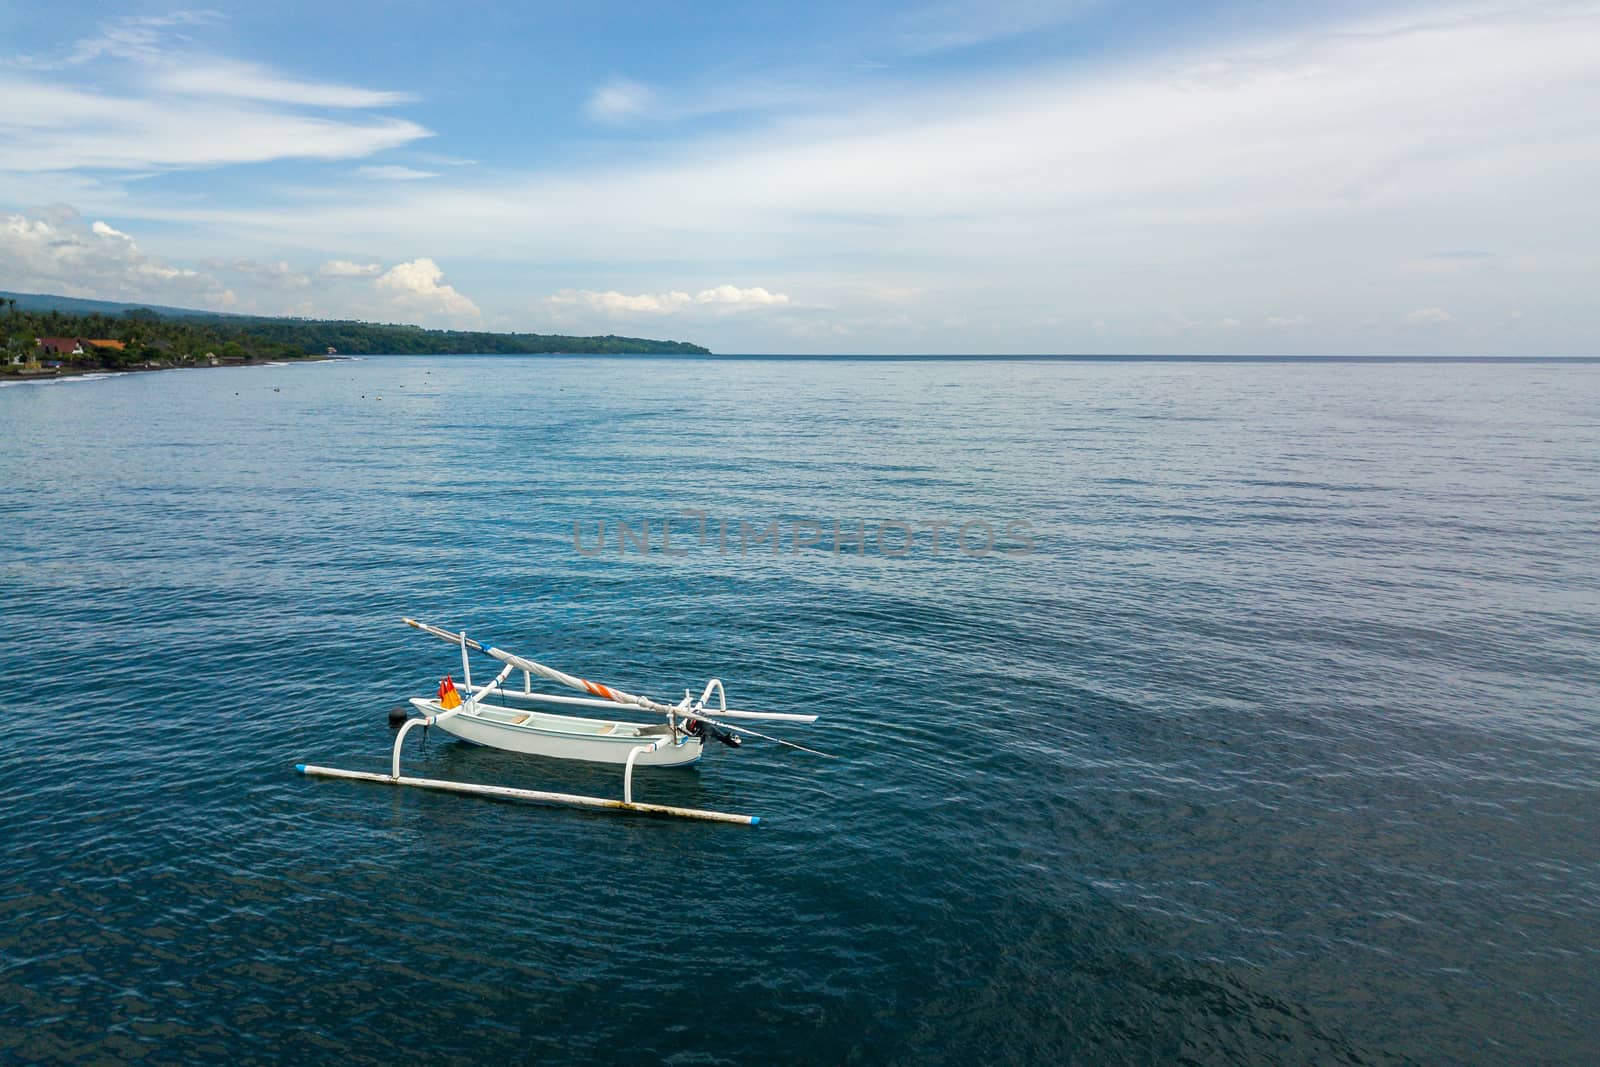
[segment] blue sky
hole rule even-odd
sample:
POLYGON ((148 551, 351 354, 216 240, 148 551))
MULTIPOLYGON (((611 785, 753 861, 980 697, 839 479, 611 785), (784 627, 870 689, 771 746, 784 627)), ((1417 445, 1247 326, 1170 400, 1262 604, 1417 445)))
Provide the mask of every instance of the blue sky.
POLYGON ((0 288, 248 311, 547 332, 611 332, 696 340, 723 352, 1595 353, 1599 334, 1600 2, 1032 2, 764 5, 207 4, 0 4, 0 288))

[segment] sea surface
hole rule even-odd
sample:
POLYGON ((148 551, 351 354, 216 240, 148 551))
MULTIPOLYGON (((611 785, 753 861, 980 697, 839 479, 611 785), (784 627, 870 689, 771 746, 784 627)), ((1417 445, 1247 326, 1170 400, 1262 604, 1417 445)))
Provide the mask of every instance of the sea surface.
MULTIPOLYGON (((6 1062, 1337 1063, 1596 1063, 1600 1045, 1600 363, 396 358, 111 377, 0 387, 0 1059, 6 1062), (719 676, 736 707, 819 713, 817 725, 757 727, 839 756, 828 760, 754 739, 686 769, 638 771, 637 799, 760 815, 756 828, 620 816, 301 777, 297 762, 384 771, 393 739, 386 712, 462 666, 450 647, 400 625, 403 614, 459 630, 593 679, 671 701, 719 676)), ((620 769, 532 759, 468 745, 436 731, 406 744, 412 774, 620 797, 620 769)))

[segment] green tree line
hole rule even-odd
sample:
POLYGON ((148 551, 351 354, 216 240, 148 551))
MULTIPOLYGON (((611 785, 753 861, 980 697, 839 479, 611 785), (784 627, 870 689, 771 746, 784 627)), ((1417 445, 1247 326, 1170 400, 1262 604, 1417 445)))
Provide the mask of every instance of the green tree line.
POLYGON ((55 360, 108 369, 145 364, 178 365, 203 361, 209 356, 225 362, 292 359, 325 354, 330 347, 342 355, 522 353, 569 354, 709 354, 709 349, 688 343, 606 335, 595 337, 425 329, 421 327, 353 321, 191 315, 166 317, 148 309, 131 309, 118 315, 18 309, 15 300, 0 298, 0 339, 6 358, 0 361, 7 371, 17 372, 17 361, 55 360), (124 348, 95 348, 80 356, 42 354, 36 341, 43 336, 122 341, 124 348))
POLYGON ((345 354, 711 354, 708 349, 691 343, 609 335, 582 337, 578 336, 425 329, 417 326, 381 324, 352 321, 264 318, 237 320, 218 320, 212 324, 279 343, 296 345, 309 354, 320 353, 330 346, 345 354))

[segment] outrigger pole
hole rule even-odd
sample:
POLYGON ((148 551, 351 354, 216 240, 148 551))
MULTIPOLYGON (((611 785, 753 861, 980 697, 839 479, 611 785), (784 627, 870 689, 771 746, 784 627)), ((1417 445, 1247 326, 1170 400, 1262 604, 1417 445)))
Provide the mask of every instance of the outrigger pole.
POLYGON ((352 780, 506 799, 523 800, 594 809, 659 815, 754 826, 760 823, 760 817, 705 810, 578 795, 432 779, 393 776, 376 773, 346 770, 297 763, 296 770, 308 776, 352 780))

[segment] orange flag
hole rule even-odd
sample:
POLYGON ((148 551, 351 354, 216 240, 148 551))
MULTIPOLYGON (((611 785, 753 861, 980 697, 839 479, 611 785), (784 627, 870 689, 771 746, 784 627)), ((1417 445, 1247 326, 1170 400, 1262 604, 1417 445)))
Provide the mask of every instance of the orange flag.
POLYGON ((441 707, 448 710, 459 707, 462 701, 455 687, 451 676, 447 675, 445 679, 441 681, 438 693, 438 702, 441 707))

